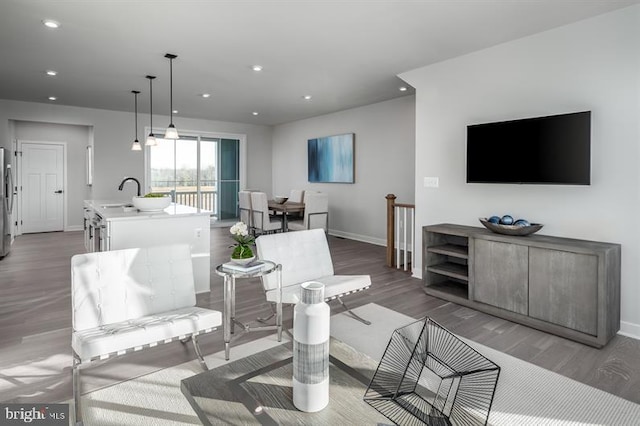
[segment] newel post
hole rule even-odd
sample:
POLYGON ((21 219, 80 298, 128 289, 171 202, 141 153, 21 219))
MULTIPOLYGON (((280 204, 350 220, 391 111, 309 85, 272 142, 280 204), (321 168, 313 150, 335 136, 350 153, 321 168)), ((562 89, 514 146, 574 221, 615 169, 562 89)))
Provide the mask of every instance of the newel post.
POLYGON ((386 263, 388 267, 393 267, 394 265, 395 236, 394 232, 395 228, 394 224, 395 222, 395 202, 396 196, 393 194, 387 194, 386 198, 387 202, 387 244, 386 259, 386 263))

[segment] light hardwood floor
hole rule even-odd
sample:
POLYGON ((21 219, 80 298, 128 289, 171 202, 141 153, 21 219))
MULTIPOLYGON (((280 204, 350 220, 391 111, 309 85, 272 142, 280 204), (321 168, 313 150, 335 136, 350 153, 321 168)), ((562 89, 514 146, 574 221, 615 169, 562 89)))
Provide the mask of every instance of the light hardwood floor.
MULTIPOLYGON (((0 261, 0 402, 60 402, 71 398, 71 359, 70 259, 72 255, 84 252, 82 232, 25 234, 16 239, 10 255, 0 261)), ((640 341, 620 336, 615 337, 605 348, 599 350, 428 296, 423 292, 420 281, 401 271, 385 267, 385 248, 373 245, 334 237, 329 237, 336 273, 371 274, 373 284, 369 290, 344 298, 354 307, 373 302, 416 318, 428 315, 457 334, 537 365, 640 404, 640 341)), ((89 391, 194 359, 192 346, 172 343, 89 366, 82 371, 84 392, 89 391)), ((237 317, 248 320, 269 312, 258 281, 242 280, 237 286, 237 317)), ((225 261, 229 253, 230 240, 227 228, 211 228, 212 266, 225 261)), ((198 305, 222 310, 222 280, 212 273, 210 293, 198 295, 198 305)), ((217 331, 201 338, 202 348, 205 354, 223 350, 222 331, 217 331)), ((247 334, 236 341, 235 345, 264 336, 268 332, 247 334)), ((285 321, 291 321, 291 309, 285 309, 285 321)), ((341 312, 340 306, 332 303, 332 313, 341 312)), ((386 340, 390 336, 370 336, 386 340)))

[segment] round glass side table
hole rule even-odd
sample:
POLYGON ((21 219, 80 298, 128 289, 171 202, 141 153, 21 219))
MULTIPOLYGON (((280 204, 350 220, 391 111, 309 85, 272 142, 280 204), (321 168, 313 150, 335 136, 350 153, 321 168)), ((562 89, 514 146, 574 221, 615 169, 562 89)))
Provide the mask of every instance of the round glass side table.
POLYGON ((230 344, 233 337, 240 336, 235 331, 235 325, 239 326, 243 332, 247 332, 261 330, 277 330, 277 336, 279 343, 282 338, 282 305, 277 302, 276 306, 275 325, 268 325, 254 326, 249 323, 245 324, 239 321, 235 317, 235 285, 236 279, 257 278, 276 272, 278 289, 282 289, 281 269, 281 265, 268 260, 259 260, 262 264, 261 268, 244 267, 237 265, 220 264, 215 268, 215 272, 224 279, 224 289, 223 332, 225 347, 225 360, 229 360, 230 356, 230 344))

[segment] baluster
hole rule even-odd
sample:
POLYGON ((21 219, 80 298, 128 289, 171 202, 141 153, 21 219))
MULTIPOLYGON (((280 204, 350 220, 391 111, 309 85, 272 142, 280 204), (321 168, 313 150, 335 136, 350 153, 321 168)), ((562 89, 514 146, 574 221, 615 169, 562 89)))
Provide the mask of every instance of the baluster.
POLYGON ((386 263, 388 267, 394 267, 394 254, 393 256, 395 240, 394 230, 394 216, 395 212, 394 205, 396 197, 394 194, 387 194, 386 198, 387 202, 387 244, 386 263))
POLYGON ((394 243, 396 250, 396 258, 395 265, 399 268, 401 264, 400 255, 400 249, 401 251, 400 242, 401 235, 400 232, 400 226, 399 213, 400 208, 396 206, 394 207, 395 229, 395 236, 394 243))
POLYGON ((402 207, 404 215, 403 213, 404 241, 404 257, 403 259, 404 271, 407 271, 408 265, 408 246, 407 244, 408 238, 407 231, 408 233, 407 220, 407 215, 408 209, 405 207, 402 207))

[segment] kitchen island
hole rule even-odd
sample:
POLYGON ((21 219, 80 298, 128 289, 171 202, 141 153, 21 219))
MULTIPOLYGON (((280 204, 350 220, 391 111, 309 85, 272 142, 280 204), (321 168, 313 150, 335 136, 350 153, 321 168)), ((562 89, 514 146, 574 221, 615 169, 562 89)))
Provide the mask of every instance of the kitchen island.
POLYGON ((184 205, 173 203, 163 210, 151 212, 136 210, 129 201, 111 200, 84 200, 84 209, 85 248, 89 251, 101 251, 141 247, 147 247, 177 243, 187 243, 191 246, 196 293, 210 291, 210 211, 199 209, 184 205))

